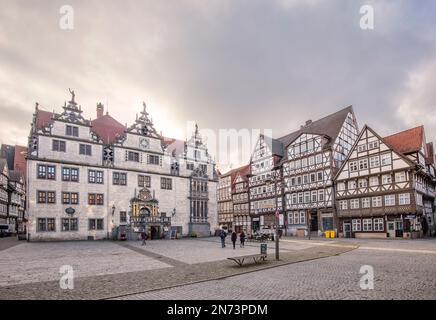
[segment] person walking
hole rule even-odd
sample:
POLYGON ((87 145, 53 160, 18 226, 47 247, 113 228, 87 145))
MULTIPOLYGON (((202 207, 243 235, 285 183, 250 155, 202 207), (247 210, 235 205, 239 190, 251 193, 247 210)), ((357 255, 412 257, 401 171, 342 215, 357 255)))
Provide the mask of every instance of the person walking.
POLYGON ((145 246, 146 245, 146 241, 147 235, 144 229, 141 233, 142 245, 143 246, 145 246))
POLYGON ((240 235, 240 247, 243 248, 245 243, 245 234, 243 230, 240 235))
POLYGON ((234 231, 233 231, 231 236, 231 240, 233 244, 233 249, 235 249, 236 242, 237 238, 237 233, 234 231))
POLYGON ((223 230, 222 229, 220 235, 222 248, 226 247, 225 246, 225 239, 227 235, 225 231, 223 230))

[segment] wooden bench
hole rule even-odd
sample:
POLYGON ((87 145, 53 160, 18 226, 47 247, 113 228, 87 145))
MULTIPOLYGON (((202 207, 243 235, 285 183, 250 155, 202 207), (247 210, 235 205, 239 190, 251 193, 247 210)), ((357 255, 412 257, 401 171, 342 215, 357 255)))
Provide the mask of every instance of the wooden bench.
POLYGON ((262 262, 266 260, 267 256, 267 254, 252 254, 254 255, 250 255, 235 257, 230 257, 226 259, 236 262, 241 268, 242 266, 246 260, 248 260, 252 259, 256 264, 262 262))

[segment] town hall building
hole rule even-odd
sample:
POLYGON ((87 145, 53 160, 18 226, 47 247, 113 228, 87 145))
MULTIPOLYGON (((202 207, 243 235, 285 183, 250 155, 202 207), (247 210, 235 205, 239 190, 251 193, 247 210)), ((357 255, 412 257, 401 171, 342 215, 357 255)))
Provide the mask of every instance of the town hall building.
POLYGON ((108 113, 104 114, 104 107, 101 103, 97 104, 95 120, 85 119, 80 105, 76 102, 74 91, 70 91, 72 99, 64 104, 62 113, 48 112, 40 109, 37 103, 33 117, 29 139, 27 162, 28 235, 30 240, 67 240, 116 238, 123 234, 134 238, 144 229, 152 239, 186 235, 209 236, 217 224, 217 207, 216 194, 217 180, 215 164, 201 138, 197 125, 189 140, 182 141, 165 137, 157 133, 143 103, 143 109, 132 125, 122 125, 108 113))

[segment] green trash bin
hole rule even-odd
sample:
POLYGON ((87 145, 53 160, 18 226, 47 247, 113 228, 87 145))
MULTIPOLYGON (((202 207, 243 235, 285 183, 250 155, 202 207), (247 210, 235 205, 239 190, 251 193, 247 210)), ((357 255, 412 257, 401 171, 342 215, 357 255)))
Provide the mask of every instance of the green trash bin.
POLYGON ((267 244, 265 243, 261 243, 260 248, 260 253, 263 254, 267 254, 267 244))

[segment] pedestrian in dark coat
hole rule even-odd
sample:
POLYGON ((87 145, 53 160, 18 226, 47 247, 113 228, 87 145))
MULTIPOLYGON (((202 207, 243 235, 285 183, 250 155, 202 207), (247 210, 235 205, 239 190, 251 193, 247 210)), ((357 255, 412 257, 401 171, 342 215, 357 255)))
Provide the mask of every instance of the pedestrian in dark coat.
POLYGON ((243 248, 245 243, 245 233, 242 231, 240 235, 240 247, 243 248))
POLYGON ((226 247, 225 246, 225 239, 227 235, 225 231, 223 230, 222 229, 220 235, 222 248, 226 247))
POLYGON ((143 231, 141 232, 142 246, 145 246, 146 244, 147 235, 145 231, 143 231))
POLYGON ((236 242, 237 238, 237 233, 234 231, 233 231, 231 236, 231 240, 233 244, 233 249, 235 249, 236 242))

